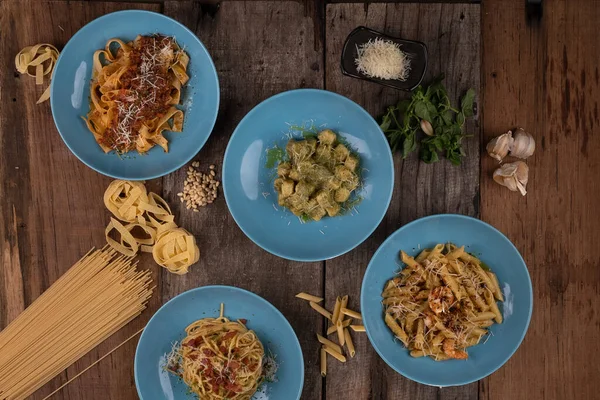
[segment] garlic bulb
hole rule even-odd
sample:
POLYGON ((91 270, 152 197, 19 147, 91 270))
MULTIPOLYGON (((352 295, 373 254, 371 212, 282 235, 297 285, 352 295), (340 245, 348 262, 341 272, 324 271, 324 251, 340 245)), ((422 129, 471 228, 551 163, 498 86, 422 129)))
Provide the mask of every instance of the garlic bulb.
POLYGON ((421 128, 421 129, 425 134, 429 136, 433 136, 434 135, 434 131, 432 126, 430 122, 426 120, 422 119, 420 124, 421 128))
POLYGON ((529 157, 534 154, 535 148, 535 141, 532 135, 526 132, 522 128, 518 128, 515 134, 513 143, 510 149, 510 155, 518 158, 525 159, 529 157))
POLYGON ((512 136, 512 131, 509 130, 508 132, 492 139, 487 145, 486 148, 488 154, 499 162, 502 162, 503 158, 506 157, 513 144, 514 140, 512 136))
POLYGON ((528 180, 528 175, 529 169, 526 163, 522 161, 518 161, 513 163, 508 163, 503 165, 494 171, 493 178, 497 183, 508 188, 510 191, 519 191, 524 197, 526 194, 526 187, 528 180))

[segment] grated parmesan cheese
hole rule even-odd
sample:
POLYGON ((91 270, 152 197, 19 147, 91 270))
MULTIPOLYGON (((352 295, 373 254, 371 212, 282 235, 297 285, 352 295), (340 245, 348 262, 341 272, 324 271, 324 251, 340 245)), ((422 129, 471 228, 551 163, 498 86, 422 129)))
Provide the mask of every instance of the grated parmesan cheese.
POLYGON ((389 80, 406 80, 410 69, 409 62, 405 53, 400 50, 400 45, 390 41, 377 38, 375 40, 371 40, 357 47, 358 55, 355 61, 358 71, 368 77, 389 80))

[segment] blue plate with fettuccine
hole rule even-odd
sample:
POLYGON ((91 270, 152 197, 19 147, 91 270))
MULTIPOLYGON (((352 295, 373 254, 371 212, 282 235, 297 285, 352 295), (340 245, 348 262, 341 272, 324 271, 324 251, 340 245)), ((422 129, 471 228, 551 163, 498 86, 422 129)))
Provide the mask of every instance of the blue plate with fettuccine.
POLYGON ((143 180, 156 178, 175 171, 192 159, 206 143, 213 129, 218 113, 220 92, 217 73, 209 52, 197 36, 182 24, 161 14, 142 10, 126 10, 105 15, 92 21, 79 30, 64 47, 55 67, 51 83, 51 107, 55 124, 63 140, 72 153, 88 166, 100 173, 114 178, 128 180, 143 180), (143 155, 133 151, 120 156, 114 152, 105 153, 96 141, 82 117, 86 116, 90 109, 90 81, 92 77, 93 57, 95 50, 104 49, 109 39, 116 38, 128 43, 140 35, 150 35, 159 34, 175 38, 176 42, 190 56, 187 71, 190 80, 182 87, 180 103, 176 107, 184 112, 182 132, 165 131, 165 136, 169 144, 169 151, 165 152, 160 146, 155 146, 143 155))

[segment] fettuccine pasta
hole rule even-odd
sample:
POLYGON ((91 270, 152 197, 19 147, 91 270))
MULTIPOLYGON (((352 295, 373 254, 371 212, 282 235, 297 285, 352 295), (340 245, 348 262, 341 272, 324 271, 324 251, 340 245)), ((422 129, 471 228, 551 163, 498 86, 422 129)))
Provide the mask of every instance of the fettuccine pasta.
POLYGON ((263 380, 263 360, 265 356, 264 348, 254 331, 247 329, 245 320, 231 321, 223 316, 223 306, 222 304, 219 318, 207 318, 199 320, 189 325, 186 329, 187 336, 183 339, 180 346, 176 346, 169 356, 166 367, 171 372, 181 377, 191 390, 202 400, 250 400, 263 380))
MULTIPOLYGON (((49 81, 52 77, 54 66, 59 56, 59 52, 54 45, 42 43, 31 46, 27 46, 18 53, 15 58, 15 67, 19 73, 28 75, 36 78, 36 85, 42 85, 44 81, 44 76, 50 75, 49 81)), ((38 100, 37 105, 48 100, 50 96, 50 84, 38 100)))
POLYGON ((184 229, 177 226, 170 208, 164 199, 155 193, 148 192, 144 184, 139 182, 116 180, 109 185, 104 195, 104 202, 106 207, 114 216, 106 228, 105 235, 108 244, 114 249, 127 256, 134 256, 140 251, 152 253, 156 263, 176 274, 186 274, 191 266, 199 260, 200 253, 193 235, 184 229))
POLYGON ((161 35, 138 36, 134 41, 127 43, 115 38, 109 40, 104 48, 94 52, 92 83, 90 87, 90 111, 84 120, 100 147, 106 152, 114 150, 119 153, 126 153, 133 150, 143 153, 158 145, 168 152, 168 142, 162 132, 166 130, 180 132, 183 127, 183 112, 175 107, 181 100, 181 87, 188 82, 187 68, 189 61, 188 55, 179 47, 174 38, 161 35), (119 47, 114 52, 113 47, 119 47))

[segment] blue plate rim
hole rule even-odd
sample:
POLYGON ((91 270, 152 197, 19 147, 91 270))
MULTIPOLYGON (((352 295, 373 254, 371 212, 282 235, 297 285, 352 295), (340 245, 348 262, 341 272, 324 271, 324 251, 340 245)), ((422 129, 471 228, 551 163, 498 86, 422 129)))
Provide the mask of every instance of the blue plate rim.
POLYGON ((84 29, 92 27, 106 19, 113 17, 118 14, 152 14, 173 22, 189 33, 193 37, 208 56, 210 63, 211 69, 217 84, 217 89, 216 108, 212 119, 210 131, 204 140, 198 141, 198 149, 190 157, 182 158, 183 162, 177 167, 171 168, 160 174, 146 175, 141 176, 135 179, 118 174, 114 174, 103 171, 85 160, 74 150, 65 138, 60 128, 56 122, 54 98, 55 98, 54 81, 53 79, 50 84, 50 106, 54 124, 61 138, 72 154, 83 163, 93 170, 103 175, 117 179, 137 180, 147 180, 159 178, 169 174, 179 169, 193 159, 204 146, 214 130, 220 107, 220 84, 218 74, 214 62, 210 53, 206 47, 196 34, 180 22, 161 13, 146 10, 136 9, 129 9, 109 13, 92 20, 82 27, 70 38, 61 51, 56 63, 53 74, 59 69, 64 53, 69 50, 74 40, 81 34, 84 29))
POLYGON ((316 262, 330 260, 347 253, 355 249, 359 246, 379 227, 389 208, 393 194, 395 178, 393 156, 389 146, 386 147, 390 162, 390 171, 392 184, 390 188, 386 206, 374 227, 368 232, 364 236, 361 240, 352 247, 335 253, 328 258, 296 257, 292 257, 285 255, 278 251, 271 249, 255 240, 253 237, 239 222, 235 212, 231 208, 227 189, 228 185, 226 180, 228 165, 227 161, 229 152, 233 141, 239 131, 239 127, 253 114, 257 112, 258 108, 269 102, 275 101, 280 97, 293 94, 297 92, 315 92, 322 93, 336 97, 343 101, 351 103, 358 107, 363 114, 369 117, 378 128, 385 139, 385 134, 381 130, 377 122, 362 106, 350 99, 344 96, 334 92, 322 89, 308 88, 301 88, 284 91, 267 98, 252 108, 239 122, 230 138, 224 155, 222 172, 223 180, 223 191, 227 206, 229 211, 237 225, 248 238, 262 249, 278 257, 292 261, 305 262, 316 262))
POLYGON ((136 351, 134 357, 134 377, 137 393, 141 400, 143 400, 143 397, 140 391, 140 385, 138 381, 138 359, 137 357, 140 346, 146 334, 146 328, 157 316, 164 309, 178 298, 185 295, 200 292, 207 290, 231 290, 239 292, 254 298, 270 307, 282 318, 286 325, 294 334, 296 347, 300 355, 301 367, 301 383, 299 392, 296 400, 300 399, 304 385, 305 375, 304 369, 305 367, 303 352, 297 334, 290 323, 280 310, 267 300, 257 294, 245 289, 233 286, 223 285, 208 285, 195 288, 182 292, 165 303, 152 315, 141 334, 136 347, 136 351))
POLYGON ((531 306, 528 311, 527 321, 525 327, 517 344, 510 351, 498 366, 486 373, 481 374, 478 378, 461 381, 451 385, 442 385, 415 378, 411 373, 405 371, 401 371, 392 365, 388 358, 382 352, 378 347, 371 334, 368 320, 364 320, 365 329, 370 343, 382 359, 388 366, 401 375, 415 382, 431 386, 440 387, 444 387, 461 386, 478 381, 492 374, 499 369, 513 356, 520 346, 525 337, 529 327, 533 310, 533 290, 531 278, 526 264, 522 256, 516 247, 501 231, 489 224, 477 218, 458 214, 443 213, 426 216, 410 222, 402 226, 387 237, 383 243, 378 248, 371 258, 363 276, 360 300, 361 310, 366 309, 364 305, 368 302, 364 295, 365 289, 366 276, 373 264, 373 260, 392 239, 403 230, 408 229, 413 225, 437 218, 454 218, 466 220, 482 225, 494 231, 513 248, 521 261, 524 268, 527 274, 527 283, 529 290, 529 299, 531 306))

